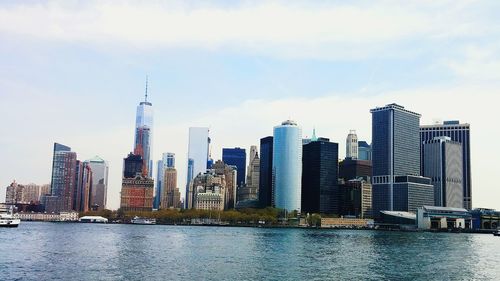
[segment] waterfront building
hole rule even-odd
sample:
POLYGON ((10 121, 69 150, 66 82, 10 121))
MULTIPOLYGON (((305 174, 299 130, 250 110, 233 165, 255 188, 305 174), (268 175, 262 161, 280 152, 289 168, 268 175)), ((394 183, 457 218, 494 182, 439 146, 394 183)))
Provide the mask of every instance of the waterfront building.
POLYGON ((423 175, 431 179, 434 189, 434 206, 463 208, 463 182, 462 147, 461 143, 451 141, 450 137, 437 137, 432 140, 423 142, 423 175))
POLYGON ((73 205, 72 209, 79 212, 86 212, 90 210, 90 201, 92 185, 92 177, 93 173, 88 163, 86 162, 82 162, 77 160, 76 165, 76 177, 75 181, 76 183, 76 187, 74 190, 73 201, 73 205))
POLYGON ((32 221, 55 222, 74 222, 78 221, 79 217, 79 213, 74 211, 68 211, 70 212, 48 213, 23 212, 21 212, 14 214, 14 217, 19 219, 22 221, 32 221))
POLYGON ((307 213, 337 214, 339 210, 338 191, 338 144, 329 141, 329 139, 319 138, 310 142, 303 146, 302 159, 301 199, 302 211, 307 213))
POLYGON ((211 170, 214 175, 218 177, 223 178, 224 185, 223 185, 225 193, 224 200, 224 209, 231 209, 235 208, 236 204, 237 196, 237 167, 232 165, 228 165, 223 162, 225 161, 217 160, 213 165, 211 170))
MULTIPOLYGON (((470 142, 470 124, 462 123, 458 121, 444 121, 442 124, 424 125, 420 127, 420 142, 422 146, 424 142, 433 140, 434 138, 443 136, 450 137, 452 141, 457 142, 462 144, 462 165, 463 177, 462 181, 463 187, 463 208, 470 210, 472 207, 472 190, 471 167, 470 142)), ((425 167, 425 163, 423 160, 421 170, 423 174, 425 167)), ((422 150, 421 159, 423 159, 423 148, 422 150)))
POLYGON ((246 150, 238 147, 234 148, 223 148, 222 153, 222 160, 225 164, 235 166, 237 170, 237 187, 243 187, 245 183, 246 173, 245 169, 246 165, 246 150))
POLYGON ((354 159, 358 159, 358 140, 357 135, 355 130, 350 130, 350 131, 346 139, 346 158, 354 159))
POLYGON ((135 132, 134 147, 134 154, 141 156, 143 161, 143 175, 152 178, 153 164, 153 160, 151 159, 152 151, 153 110, 152 103, 148 101, 148 81, 146 78, 146 84, 145 97, 144 101, 140 102, 137 107, 136 116, 135 132))
POLYGON ((493 209, 481 208, 477 208, 469 212, 472 214, 472 224, 473 224, 472 228, 476 230, 496 230, 500 225, 500 212, 493 209))
POLYGON ((247 168, 247 175, 246 184, 243 186, 238 188, 238 202, 250 200, 257 200, 258 198, 259 183, 260 171, 260 159, 257 150, 257 146, 251 146, 250 151, 250 158, 249 164, 247 168))
POLYGON ((372 155, 373 175, 372 179, 373 217, 380 218, 380 211, 399 211, 416 212, 418 207, 434 204, 433 188, 429 179, 420 176, 420 145, 419 128, 420 114, 412 112, 397 104, 389 104, 389 105, 371 110, 372 116, 372 155))
POLYGON ((437 230, 442 229, 472 229, 472 216, 466 209, 462 208, 443 207, 433 206, 423 206, 418 208, 417 213, 417 223, 418 229, 428 230, 429 229, 433 229, 437 230))
POLYGON ((361 160, 371 161, 372 159, 372 153, 371 146, 365 141, 358 141, 358 159, 361 160))
POLYGON ((70 147, 58 143, 54 143, 53 154, 52 174, 51 181, 51 190, 49 198, 48 204, 46 203, 47 212, 59 212, 72 210, 72 205, 73 201, 72 199, 76 185, 75 178, 76 180, 76 153, 71 151, 70 147))
POLYGON ((372 175, 372 162, 367 160, 357 160, 346 158, 339 163, 339 177, 347 181, 349 180, 362 178, 370 182, 372 175))
POLYGON ((372 219, 354 218, 321 218, 321 228, 371 228, 374 226, 374 222, 372 219))
POLYGON ((92 184, 90 200, 90 205, 93 210, 101 210, 106 209, 107 201, 108 177, 109 171, 109 167, 107 162, 103 159, 98 156, 96 156, 93 158, 85 161, 92 171, 92 184))
MULTIPOLYGON (((211 169, 203 174, 198 174, 191 182, 190 187, 192 195, 192 208, 203 210, 224 210, 226 203, 226 182, 224 174, 216 174, 215 170, 211 169)), ((215 165, 221 165, 222 160, 213 164, 215 165)))
POLYGON ((198 175, 198 174, 203 173, 207 170, 207 166, 209 161, 209 127, 190 127, 189 130, 188 157, 188 162, 186 188, 186 192, 185 205, 186 209, 189 205, 193 205, 189 201, 191 197, 188 196, 189 192, 189 187, 192 179, 198 175))
POLYGON ((259 201, 259 205, 263 208, 273 206, 272 178, 273 142, 273 137, 271 136, 260 139, 260 156, 259 179, 259 189, 258 193, 259 201))
POLYGON ((364 180, 360 179, 353 179, 355 180, 341 181, 339 183, 339 203, 340 209, 338 214, 342 216, 352 216, 360 218, 366 218, 372 216, 372 187, 370 183, 364 180))
POLYGON ((5 203, 11 205, 13 205, 21 202, 22 198, 23 186, 18 184, 15 180, 10 185, 6 187, 6 194, 5 203))
POLYGON ((124 211, 152 211, 153 206, 154 188, 154 180, 146 177, 139 175, 134 178, 123 178, 122 182, 120 208, 124 211))
POLYGON ((281 125, 274 127, 273 154, 272 186, 274 198, 274 204, 276 208, 284 209, 290 211, 296 210, 301 212, 301 191, 302 169, 302 131, 295 121, 285 120, 281 125))

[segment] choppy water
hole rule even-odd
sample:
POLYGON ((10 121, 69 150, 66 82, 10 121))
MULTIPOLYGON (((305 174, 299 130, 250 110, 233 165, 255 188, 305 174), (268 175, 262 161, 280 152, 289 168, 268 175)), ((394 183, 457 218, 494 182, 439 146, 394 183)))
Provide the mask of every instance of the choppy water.
POLYGON ((432 233, 411 233, 345 230, 272 229, 252 228, 118 225, 108 225, 65 223, 34 223, 25 222, 17 229, 0 229, 0 280, 317 280, 500 280, 500 238, 492 235, 432 233))

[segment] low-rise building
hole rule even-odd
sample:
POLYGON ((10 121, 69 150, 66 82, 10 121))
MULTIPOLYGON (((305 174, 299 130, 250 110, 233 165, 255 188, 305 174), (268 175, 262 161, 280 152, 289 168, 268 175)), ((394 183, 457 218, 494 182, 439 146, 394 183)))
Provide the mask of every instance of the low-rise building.
POLYGON ((17 213, 13 216, 17 218, 18 218, 22 221, 36 221, 57 222, 71 222, 78 221, 79 217, 79 216, 78 212, 61 212, 59 213, 17 213))
POLYGON ((371 219, 370 219, 348 218, 321 218, 321 228, 358 228, 373 227, 374 223, 375 222, 371 219))
POLYGON ((500 212, 493 209, 479 208, 470 211, 473 220, 472 224, 472 228, 476 230, 494 230, 500 227, 500 212))
POLYGON ((437 230, 442 229, 468 229, 472 228, 472 216, 466 209, 460 208, 447 207, 427 206, 422 207, 417 209, 417 224, 418 228, 424 230, 433 229, 437 230))

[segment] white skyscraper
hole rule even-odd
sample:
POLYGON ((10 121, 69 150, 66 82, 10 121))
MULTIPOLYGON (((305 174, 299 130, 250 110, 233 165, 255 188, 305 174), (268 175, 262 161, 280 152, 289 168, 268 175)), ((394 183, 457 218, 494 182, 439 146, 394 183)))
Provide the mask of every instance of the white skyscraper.
POLYGON ((272 181, 274 197, 274 203, 276 208, 285 209, 289 211, 297 210, 301 211, 301 189, 302 167, 302 131, 295 121, 286 120, 279 126, 274 127, 273 152, 273 161, 272 165, 273 169, 272 181))
POLYGON ((350 130, 346 140, 346 158, 357 159, 358 159, 358 140, 357 135, 355 130, 350 130))
POLYGON ((90 203, 92 208, 96 208, 99 210, 105 209, 107 204, 107 197, 108 179, 109 167, 107 162, 101 158, 97 156, 93 158, 85 161, 90 166, 92 173, 92 183, 90 203))
POLYGON ((207 164, 209 155, 208 151, 209 147, 209 127, 190 127, 189 130, 188 158, 188 167, 185 197, 185 206, 187 207, 189 203, 190 198, 188 198, 189 190, 189 185, 190 181, 200 173, 206 172, 207 168, 207 164))

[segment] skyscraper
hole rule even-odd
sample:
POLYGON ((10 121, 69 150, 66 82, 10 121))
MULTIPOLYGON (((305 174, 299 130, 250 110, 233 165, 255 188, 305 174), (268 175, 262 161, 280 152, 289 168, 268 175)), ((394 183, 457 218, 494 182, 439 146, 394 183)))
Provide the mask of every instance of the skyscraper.
POLYGON ((273 140, 273 136, 268 136, 260 140, 260 149, 261 155, 260 159, 259 180, 259 189, 258 193, 259 201, 259 205, 262 207, 269 207, 273 205, 272 179, 273 140))
POLYGON ((244 185, 246 177, 246 173, 245 169, 246 165, 246 150, 238 147, 234 148, 223 148, 222 153, 222 160, 225 164, 230 165, 236 166, 237 170, 237 187, 241 187, 244 185))
POLYGON ((423 165, 424 169, 423 176, 431 178, 434 189, 435 206, 463 208, 463 178, 462 147, 461 143, 454 142, 448 137, 437 137, 432 140, 423 143, 423 165))
POLYGON ((93 210, 101 210, 106 209, 107 201, 108 175, 109 171, 109 167, 107 162, 101 158, 97 156, 84 162, 88 163, 88 164, 92 171, 92 182, 91 197, 91 201, 90 205, 93 210))
MULTIPOLYGON (((162 160, 157 161, 157 176, 156 185, 155 198, 153 206, 155 209, 164 208, 160 205, 164 202, 162 198, 164 192, 165 184, 164 177, 165 179, 165 173, 168 168, 175 168, 175 154, 170 152, 162 153, 162 160)), ((177 188, 176 184, 177 177, 175 183, 175 187, 177 188)), ((175 173, 175 178, 177 175, 175 173)))
POLYGON ((273 175, 272 173, 273 180, 274 204, 276 208, 285 209, 289 211, 298 210, 300 213, 301 207, 301 190, 302 168, 302 131, 295 121, 285 120, 281 125, 274 127, 273 156, 273 175))
POLYGON ((153 112, 152 103, 148 101, 148 80, 146 80, 145 100, 141 102, 137 107, 136 120, 135 131, 134 150, 134 154, 139 155, 142 157, 144 163, 143 172, 145 176, 152 178, 153 159, 151 159, 152 151, 151 152, 152 144, 153 116, 153 112))
MULTIPOLYGON (((465 124, 458 121, 444 121, 443 124, 425 125, 420 127, 420 138, 422 146, 424 142, 432 140, 436 137, 445 136, 450 137, 452 141, 462 143, 462 153, 463 177, 462 181, 463 185, 463 193, 464 199, 463 208, 472 209, 472 190, 471 167, 470 144, 470 125, 465 123, 465 124)), ((421 169, 423 173, 425 163, 422 160, 422 165, 421 169)))
POLYGON ((133 178, 139 175, 143 175, 143 166, 144 164, 141 156, 130 153, 124 160, 124 166, 123 177, 126 178, 133 178))
POLYGON ((302 171, 302 212, 313 213, 337 214, 339 210, 338 193, 338 144, 332 142, 322 137, 303 146, 302 171))
POLYGON ((360 160, 364 160, 371 161, 372 159, 372 155, 371 146, 365 141, 358 141, 358 159, 360 160))
POLYGON ((350 130, 350 131, 346 139, 346 158, 357 159, 358 159, 358 140, 357 135, 355 130, 350 130))
POLYGON ((154 191, 154 180, 143 173, 142 167, 144 163, 141 156, 130 153, 127 158, 124 159, 124 171, 122 180, 122 184, 120 196, 120 208, 125 211, 151 211, 153 207, 154 191))
POLYGON ((189 130, 188 158, 188 163, 186 187, 185 200, 185 206, 186 208, 190 205, 188 201, 190 200, 188 195, 189 191, 189 186, 192 179, 201 173, 205 173, 207 169, 209 149, 209 128, 205 127, 190 127, 189 130))
POLYGON ((249 164, 247 168, 246 184, 242 187, 238 187, 238 197, 237 201, 240 202, 240 201, 255 200, 254 205, 258 205, 256 200, 258 199, 259 180, 260 168, 260 159, 257 150, 257 146, 251 146, 250 150, 249 159, 249 164))
POLYGON ((51 188, 51 195, 46 197, 46 203, 47 212, 54 212, 67 211, 72 209, 74 190, 76 187, 76 159, 77 157, 75 152, 71 152, 71 148, 58 143, 54 143, 51 188))
POLYGON ((390 104, 384 107, 372 109, 372 134, 373 140, 372 144, 373 184, 372 194, 373 198, 373 216, 379 218, 381 210, 398 211, 416 211, 416 208, 426 205, 434 205, 433 187, 428 178, 420 177, 420 149, 419 126, 420 114, 407 110, 402 106, 395 104, 390 104))
POLYGON ((90 204, 92 184, 92 170, 87 162, 83 162, 76 160, 76 172, 75 177, 76 187, 74 190, 73 201, 73 205, 72 209, 79 212, 86 212, 90 210, 90 204))

